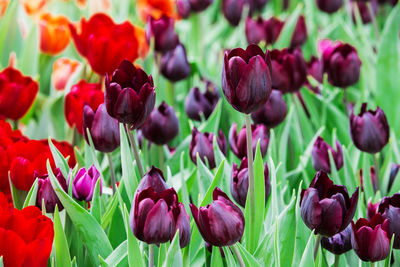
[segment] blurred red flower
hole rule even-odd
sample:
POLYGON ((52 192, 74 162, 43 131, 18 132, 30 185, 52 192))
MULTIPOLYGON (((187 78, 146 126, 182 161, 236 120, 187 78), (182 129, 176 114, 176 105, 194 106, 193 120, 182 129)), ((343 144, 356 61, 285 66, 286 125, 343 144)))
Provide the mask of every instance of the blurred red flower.
POLYGON ((23 76, 20 71, 11 67, 6 67, 0 74, 0 115, 2 115, 9 119, 16 120, 20 119, 29 109, 33 103, 39 89, 38 83, 28 76, 23 76))
POLYGON ((101 84, 97 83, 88 83, 82 79, 79 83, 71 87, 71 91, 66 95, 65 100, 64 112, 66 120, 71 127, 75 126, 77 130, 80 134, 83 134, 83 125, 82 127, 83 119, 83 110, 84 104, 88 104, 92 109, 92 110, 96 110, 99 105, 104 102, 104 94, 101 89, 101 84))
POLYGON ((77 49, 80 54, 87 59, 93 71, 101 75, 109 74, 111 75, 121 62, 122 60, 126 59, 132 62, 139 56, 139 43, 135 27, 128 21, 121 24, 115 24, 111 18, 105 14, 99 13, 92 16, 87 22, 85 18, 82 18, 80 26, 69 25, 74 42, 77 49))

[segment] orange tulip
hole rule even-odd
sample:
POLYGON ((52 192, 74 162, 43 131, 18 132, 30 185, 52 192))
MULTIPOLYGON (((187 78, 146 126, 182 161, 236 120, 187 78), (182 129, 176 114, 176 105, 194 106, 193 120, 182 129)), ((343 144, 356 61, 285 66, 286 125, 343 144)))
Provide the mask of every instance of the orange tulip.
POLYGON ((0 0, 0 16, 1 18, 4 14, 7 8, 9 1, 10 0, 0 0))
POLYGON ((138 0, 137 5, 138 11, 143 21, 147 22, 147 20, 148 16, 152 16, 153 18, 157 19, 161 18, 162 15, 165 15, 169 17, 176 18, 177 16, 175 8, 175 1, 171 0, 138 0))
POLYGON ((71 36, 68 24, 69 24, 68 19, 64 16, 60 15, 56 16, 49 13, 45 13, 41 15, 39 24, 40 28, 40 50, 44 53, 55 55, 61 52, 66 48, 70 41, 71 36))
POLYGON ((81 64, 80 62, 72 60, 68 58, 59 58, 54 62, 52 76, 52 83, 56 90, 64 90, 66 85, 68 81, 72 75, 77 69, 81 64))
POLYGON ((145 58, 149 50, 149 46, 146 38, 146 34, 144 29, 137 26, 135 26, 135 31, 138 42, 138 51, 139 55, 141 58, 145 58))
POLYGON ((39 13, 45 5, 46 4, 46 0, 22 0, 22 3, 28 15, 35 15, 39 13))

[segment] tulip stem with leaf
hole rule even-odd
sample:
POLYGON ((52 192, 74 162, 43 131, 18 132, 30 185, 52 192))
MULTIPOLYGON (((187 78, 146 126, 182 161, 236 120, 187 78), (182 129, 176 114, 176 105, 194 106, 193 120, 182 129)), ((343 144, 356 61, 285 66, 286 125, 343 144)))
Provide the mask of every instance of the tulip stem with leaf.
POLYGON ((110 171, 111 183, 113 192, 113 196, 115 194, 116 190, 116 180, 114 168, 112 161, 111 154, 109 153, 105 153, 107 157, 109 164, 110 171))
POLYGON ((149 245, 149 262, 148 266, 151 267, 155 266, 154 265, 154 245, 150 244, 149 245))
POLYGON ((340 255, 335 255, 334 266, 334 267, 338 267, 339 265, 340 259, 340 255))
MULTIPOLYGON (((249 195, 250 203, 253 207, 250 208, 250 212, 255 213, 256 209, 255 208, 255 179, 253 161, 253 157, 252 138, 251 119, 250 114, 246 114, 245 116, 246 132, 246 136, 248 163, 249 185, 249 195)), ((249 217, 255 219, 255 214, 254 214, 249 217)))
POLYGON ((314 263, 315 261, 317 256, 321 241, 322 236, 319 234, 317 234, 316 237, 316 239, 313 252, 314 259, 314 263))
POLYGON ((373 153, 373 158, 375 174, 376 191, 380 190, 379 189, 379 169, 378 164, 377 153, 375 153, 374 155, 373 153))
POLYGON ((124 124, 125 130, 128 136, 130 143, 132 147, 134 157, 139 171, 140 177, 143 177, 144 175, 144 170, 142 162, 140 158, 137 145, 135 139, 133 135, 133 132, 129 130, 129 126, 126 124, 124 124))
POLYGON ((158 145, 159 153, 159 165, 160 169, 164 172, 165 171, 164 168, 164 150, 162 145, 160 145, 159 147, 158 145))
POLYGON ((236 244, 232 246, 231 247, 232 251, 234 252, 238 260, 241 267, 245 267, 246 266, 244 262, 240 252, 239 249, 238 249, 236 244))

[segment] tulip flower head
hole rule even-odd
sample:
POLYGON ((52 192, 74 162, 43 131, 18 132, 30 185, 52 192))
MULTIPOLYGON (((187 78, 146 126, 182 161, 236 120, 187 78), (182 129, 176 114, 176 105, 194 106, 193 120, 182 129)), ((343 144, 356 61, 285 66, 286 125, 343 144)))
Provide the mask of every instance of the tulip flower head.
POLYGON ((72 75, 73 74, 77 71, 78 67, 81 66, 81 63, 77 61, 69 59, 70 58, 59 58, 54 62, 52 75, 51 76, 52 83, 55 89, 60 91, 65 89, 66 86, 68 82, 72 75))
MULTIPOLYGON (((46 213, 54 213, 56 204, 59 211, 63 210, 63 206, 61 202, 58 198, 51 184, 48 174, 38 177, 38 187, 36 201, 36 205, 39 209, 43 210, 42 204, 44 201, 46 213)), ((68 189, 67 184, 65 179, 59 168, 54 170, 54 175, 66 193, 68 189)))
POLYGON ((320 10, 329 14, 335 13, 337 11, 341 8, 343 4, 343 0, 316 0, 316 3, 318 7, 320 10))
POLYGON ((329 173, 331 172, 330 160, 329 157, 329 151, 331 152, 337 171, 343 166, 343 154, 341 144, 336 140, 336 151, 328 144, 324 140, 320 135, 316 140, 313 147, 312 152, 312 165, 316 171, 323 171, 329 173))
POLYGON ((304 222, 311 230, 315 230, 315 234, 320 234, 327 237, 331 237, 345 229, 349 224, 354 216, 358 201, 359 193, 358 187, 350 199, 346 186, 334 185, 325 172, 318 171, 311 183, 309 188, 305 190, 303 189, 301 193, 300 208, 301 206, 301 216, 304 222))
POLYGON ((252 118, 255 124, 262 124, 269 128, 273 128, 277 126, 285 119, 287 112, 287 106, 284 100, 281 92, 277 90, 272 90, 269 100, 259 109, 251 114, 251 118, 252 118))
POLYGON ((155 51, 164 53, 170 50, 175 48, 179 43, 179 38, 175 31, 174 26, 174 19, 173 19, 164 15, 159 19, 157 20, 152 17, 149 17, 146 27, 146 38, 148 43, 150 43, 150 39, 154 37, 154 47, 155 51))
POLYGON ((237 26, 239 23, 241 19, 244 6, 246 2, 245 0, 223 0, 222 3, 222 10, 225 17, 232 26, 237 26))
MULTIPOLYGON (((247 156, 247 147, 246 132, 246 128, 244 125, 237 134, 237 124, 233 123, 230 129, 229 134, 229 144, 233 152, 239 159, 247 156)), ((254 155, 257 147, 257 143, 260 142, 260 148, 262 157, 264 157, 267 151, 269 142, 269 133, 266 127, 263 124, 255 125, 254 124, 251 126, 252 130, 252 143, 253 155, 254 155)))
POLYGON ((114 72, 110 81, 107 74, 105 81, 106 90, 105 91, 105 102, 108 114, 122 123, 130 124, 135 129, 140 128, 147 119, 154 107, 155 103, 155 89, 151 75, 149 76, 140 68, 136 68, 131 62, 124 60, 114 72))
POLYGON ((336 234, 333 236, 328 238, 326 237, 322 237, 321 242, 321 246, 332 253, 336 255, 340 255, 349 251, 352 249, 351 240, 351 236, 352 232, 351 225, 350 225, 346 227, 346 229, 341 232, 336 234))
MULTIPOLYGON (((89 202, 92 200, 96 184, 100 178, 100 196, 102 193, 102 181, 100 177, 100 173, 93 164, 87 171, 84 167, 79 170, 72 182, 72 192, 74 197, 80 201, 84 201, 89 202)), ((71 177, 68 178, 69 182, 71 182, 71 177)))
POLYGON ((206 120, 211 114, 215 108, 219 100, 220 96, 217 88, 211 82, 207 82, 206 90, 203 94, 197 86, 191 89, 185 99, 185 111, 189 118, 198 121, 202 120, 201 113, 206 120))
POLYGON ((316 80, 320 83, 323 83, 324 74, 323 69, 323 64, 321 60, 314 56, 312 56, 310 60, 310 61, 307 62, 308 72, 309 76, 310 75, 316 80))
POLYGON ((201 207, 198 209, 194 204, 190 204, 191 211, 200 233, 205 241, 211 245, 220 247, 233 245, 243 237, 245 221, 244 216, 240 208, 234 204, 224 192, 217 187, 213 192, 213 202, 205 207, 201 207))
POLYGON ((172 49, 163 54, 162 54, 160 62, 160 70, 163 76, 172 82, 176 82, 182 80, 186 78, 190 75, 191 69, 190 65, 187 59, 186 50, 182 44, 179 44, 172 49))
POLYGON ((294 29, 291 41, 290 46, 291 47, 293 48, 302 46, 307 40, 308 35, 307 30, 305 19, 306 18, 302 15, 300 16, 299 17, 297 23, 294 29))
POLYGON ((265 55, 261 48, 251 43, 245 50, 238 48, 234 49, 229 52, 225 52, 224 59, 224 64, 222 72, 222 88, 227 100, 237 111, 247 114, 254 112, 267 102, 271 93, 271 87, 272 83, 271 78, 271 62, 268 50, 265 55))
POLYGON ((40 18, 39 24, 40 32, 40 50, 44 53, 52 55, 56 55, 62 52, 68 45, 70 41, 71 37, 70 31, 68 26, 69 22, 68 18, 64 16, 60 15, 56 16, 49 13, 43 13, 40 18))

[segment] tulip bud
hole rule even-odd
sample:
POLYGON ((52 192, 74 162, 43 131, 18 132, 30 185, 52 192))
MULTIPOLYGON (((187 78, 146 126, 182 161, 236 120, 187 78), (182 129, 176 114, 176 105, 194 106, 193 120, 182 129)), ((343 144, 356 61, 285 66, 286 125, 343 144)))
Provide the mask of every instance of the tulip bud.
POLYGON ((305 20, 305 18, 302 14, 301 16, 299 16, 297 23, 294 29, 291 41, 290 47, 294 48, 295 47, 299 47, 304 44, 307 40, 308 35, 305 20))
MULTIPOLYGON (((393 247, 396 249, 400 249, 400 193, 396 193, 390 197, 384 197, 379 203, 377 211, 383 218, 388 220, 390 232, 387 232, 391 235, 394 234, 394 242, 393 247)), ((373 203, 370 208, 376 207, 373 203)))
POLYGON ((366 261, 374 262, 382 260, 388 257, 390 249, 390 237, 389 220, 383 218, 380 214, 376 214, 368 221, 367 219, 361 218, 355 223, 351 222, 352 230, 351 242, 354 250, 361 260, 366 261))
MULTIPOLYGON (((214 134, 210 133, 202 133, 197 130, 197 128, 193 128, 192 133, 192 138, 191 142, 189 146, 189 151, 191 159, 193 163, 197 164, 197 152, 200 158, 203 162, 208 162, 210 168, 212 169, 216 167, 214 154, 213 143, 214 134)), ((226 154, 227 147, 226 146, 226 139, 224 135, 220 129, 218 137, 216 139, 219 147, 222 153, 226 154)))
POLYGON ((168 143, 178 135, 179 131, 179 121, 175 114, 174 109, 170 106, 169 106, 164 102, 162 102, 159 107, 153 110, 145 124, 142 127, 142 131, 144 136, 149 140, 154 143, 158 145, 163 145, 168 143))
POLYGON ((276 90, 272 90, 269 100, 259 109, 251 114, 251 118, 252 118, 255 124, 264 124, 268 128, 273 128, 280 124, 285 118, 287 113, 287 107, 286 103, 283 99, 281 91, 276 90))
MULTIPOLYGON (((60 212, 64 207, 54 191, 49 178, 47 174, 40 176, 37 172, 34 176, 38 177, 38 187, 36 199, 36 205, 39 209, 43 210, 42 204, 44 200, 45 208, 47 213, 54 213, 55 207, 57 205, 60 212)), ((67 186, 66 181, 64 177, 59 168, 58 168, 53 171, 54 175, 58 181, 65 192, 67 192, 67 186)))
POLYGON ((316 80, 320 83, 323 83, 323 73, 324 75, 323 69, 323 65, 321 60, 314 56, 313 55, 308 63, 307 61, 308 73, 310 75, 316 80))
POLYGON ((341 8, 343 4, 343 0, 316 0, 316 3, 319 9, 324 12, 331 14, 337 11, 341 8))
POLYGON ((190 5, 192 13, 193 12, 199 12, 203 11, 209 7, 213 2, 213 0, 189 0, 190 5))
POLYGON ((390 192, 393 184, 397 176, 398 172, 400 168, 400 164, 398 164, 392 163, 391 169, 390 172, 390 176, 388 186, 387 192, 390 192))
POLYGON ((311 230, 315 230, 315 234, 320 234, 327 237, 331 237, 345 229, 349 224, 354 216, 358 201, 359 193, 358 187, 350 199, 346 187, 341 185, 334 185, 325 172, 318 171, 307 190, 302 189, 300 202, 301 210, 301 216, 304 222, 311 230))
POLYGON ((132 231, 138 239, 149 244, 160 244, 172 240, 177 230, 179 229, 180 248, 187 246, 190 240, 191 233, 189 217, 184 208, 183 204, 178 202, 178 196, 174 189, 170 188, 157 192, 150 186, 143 189, 139 189, 136 191, 129 218, 129 223, 132 231))
POLYGON ((370 220, 378 211, 378 209, 379 203, 375 203, 375 204, 373 203, 369 200, 367 207, 367 219, 370 220))
POLYGON ((149 17, 146 27, 146 34, 147 42, 150 43, 150 38, 153 37, 154 39, 154 47, 155 51, 163 53, 175 48, 179 43, 179 38, 175 31, 174 26, 174 19, 163 15, 159 20, 152 18, 154 17, 149 17))
POLYGON ((217 88, 211 83, 207 81, 206 91, 203 93, 201 93, 198 87, 192 88, 189 93, 185 99, 185 110, 189 118, 194 120, 201 121, 201 114, 203 114, 205 119, 209 117, 215 108, 219 100, 220 96, 217 88))
POLYGON ((332 253, 336 255, 340 255, 349 251, 352 249, 351 240, 351 236, 352 230, 350 225, 346 227, 346 229, 341 232, 336 234, 333 236, 328 238, 326 237, 322 237, 321 242, 321 246, 332 253))
POLYGON ((245 2, 245 0, 223 0, 222 3, 222 10, 225 17, 232 26, 237 26, 239 23, 241 19, 242 14, 245 2))
POLYGON ((276 49, 271 51, 272 75, 272 87, 284 93, 297 92, 303 85, 307 79, 307 66, 300 49, 290 50, 292 49, 286 49, 278 50, 276 49))
POLYGON ((229 52, 225 52, 224 59, 224 64, 222 72, 222 88, 228 102, 238 111, 244 113, 249 114, 255 111, 265 104, 269 98, 271 91, 271 64, 268 50, 266 54, 257 45, 251 44, 244 50, 240 48, 233 49, 229 52))
POLYGON ((114 72, 110 82, 108 75, 106 75, 105 82, 105 102, 108 114, 122 123, 131 124, 134 129, 139 128, 147 119, 154 107, 155 103, 155 90, 152 77, 147 75, 141 68, 136 68, 131 62, 124 60, 114 72))
POLYGON ((157 193, 160 193, 165 190, 169 188, 165 181, 163 174, 161 170, 153 166, 152 166, 150 170, 144 175, 139 184, 137 188, 137 191, 141 191, 150 187, 157 193))
POLYGON ((342 150, 341 145, 337 140, 336 143, 336 151, 328 144, 324 140, 320 135, 316 140, 313 147, 312 152, 312 165, 316 171, 323 171, 329 173, 331 172, 331 169, 329 157, 329 151, 331 152, 333 160, 334 160, 337 171, 343 166, 343 154, 342 150))
POLYGON ((353 112, 350 117, 350 131, 351 137, 355 146, 362 151, 373 154, 381 151, 388 142, 389 138, 389 126, 385 115, 382 109, 378 107, 375 111, 369 110, 367 112, 367 104, 363 102, 359 115, 355 116, 353 112))
POLYGON ((49 13, 43 13, 40 17, 39 25, 40 33, 40 48, 41 52, 52 55, 56 55, 62 52, 68 45, 70 41, 71 36, 68 24, 69 24, 68 18, 62 15, 55 16, 49 13))
POLYGON ((264 40, 265 40, 266 35, 265 28, 265 22, 261 16, 260 16, 255 20, 250 17, 247 17, 245 23, 245 31, 246 37, 248 44, 257 44, 264 40))
POLYGON ((272 17, 264 22, 265 34, 265 40, 267 44, 274 44, 278 38, 284 25, 284 22, 275 17, 272 17))
MULTIPOLYGON (((232 195, 234 199, 240 206, 245 207, 248 189, 249 184, 248 165, 248 160, 245 156, 242 160, 239 167, 234 163, 233 164, 232 170, 230 190, 232 195)), ((265 200, 267 201, 271 188, 269 176, 269 169, 266 163, 264 166, 264 172, 265 194, 265 200)))
POLYGON ((338 44, 329 47, 323 54, 324 58, 324 69, 328 75, 328 79, 329 83, 333 85, 338 87, 345 88, 354 84, 358 82, 360 74, 361 61, 358 56, 355 48, 347 44, 338 44))
POLYGON ((363 24, 367 24, 371 22, 373 18, 372 17, 372 16, 376 16, 378 7, 376 0, 372 0, 370 1, 371 9, 370 11, 370 8, 366 2, 358 1, 353 1, 352 4, 352 18, 354 23, 356 23, 356 19, 355 10, 357 9, 359 13, 363 24), (372 13, 371 15, 371 10, 372 10, 373 15, 372 13))
POLYGON ((220 247, 233 245, 241 239, 243 235, 245 222, 244 216, 239 207, 235 205, 223 191, 216 187, 213 192, 213 202, 205 207, 201 207, 198 209, 194 204, 190 204, 191 211, 198 229, 204 240, 211 245, 220 247))
POLYGON ((191 10, 191 9, 190 5, 189 0, 177 0, 176 2, 177 6, 177 10, 180 17, 183 18, 188 18, 190 14, 191 10))
POLYGON ((20 71, 11 67, 6 67, 0 74, 0 115, 12 120, 18 120, 24 116, 32 105, 38 92, 39 88, 38 83, 28 76, 24 76, 20 71))
MULTIPOLYGON (((92 199, 96 184, 98 179, 100 179, 100 196, 102 193, 102 181, 100 177, 100 173, 93 164, 87 171, 84 167, 80 169, 72 182, 72 191, 73 195, 77 200, 82 201, 90 202, 92 199)), ((70 181, 71 176, 68 180, 70 181)))
POLYGON ((256 12, 262 13, 261 12, 263 8, 264 8, 268 1, 269 0, 248 0, 249 5, 250 9, 249 10, 249 14, 251 15, 256 12))
POLYGON ((107 113, 106 108, 104 104, 100 104, 95 113, 89 105, 84 105, 83 118, 83 122, 84 136, 87 143, 89 144, 89 140, 86 132, 86 128, 89 130, 95 149, 104 153, 108 153, 113 151, 120 146, 120 141, 119 124, 117 120, 113 118, 107 113))
MULTIPOLYGON (((247 147, 246 132, 246 128, 244 125, 237 135, 237 124, 234 122, 230 129, 229 134, 229 143, 231 148, 233 152, 239 159, 247 156, 247 147)), ((268 146, 269 142, 269 134, 267 129, 263 124, 255 125, 254 124, 251 126, 252 130, 252 142, 253 156, 256 150, 258 141, 260 142, 260 149, 262 157, 264 157, 267 151, 268 146)))
POLYGON ((182 80, 186 78, 190 75, 191 69, 190 65, 187 59, 185 47, 181 44, 179 44, 173 49, 168 51, 162 55, 160 63, 160 68, 162 75, 171 81, 176 82, 182 80))

